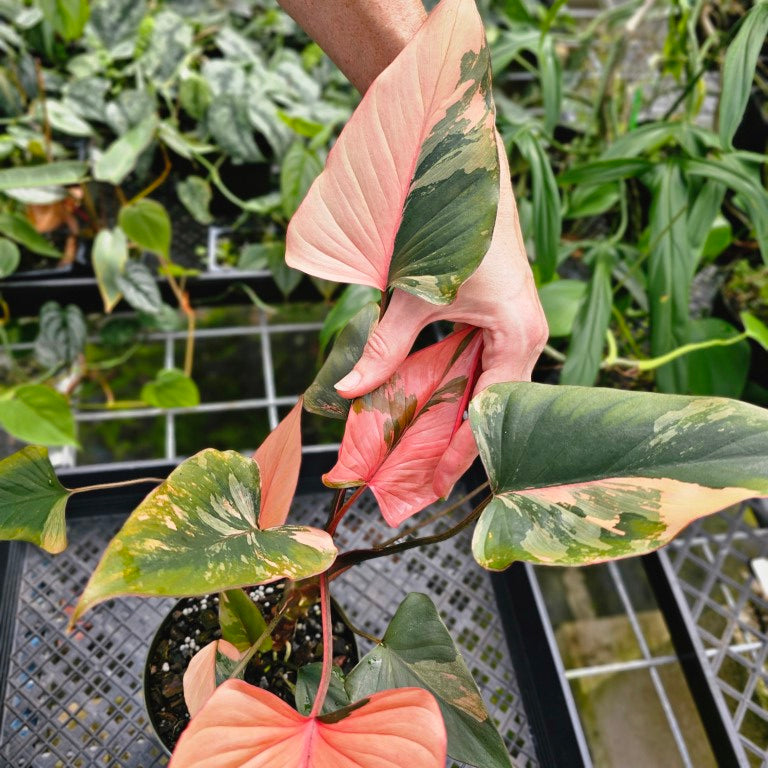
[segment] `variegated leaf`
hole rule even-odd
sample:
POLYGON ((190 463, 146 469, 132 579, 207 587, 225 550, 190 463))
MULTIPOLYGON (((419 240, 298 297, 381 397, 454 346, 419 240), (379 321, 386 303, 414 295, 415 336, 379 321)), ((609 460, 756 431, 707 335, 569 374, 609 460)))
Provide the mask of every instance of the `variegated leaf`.
POLYGON ((303 716, 272 693, 239 680, 229 680, 218 687, 206 704, 182 734, 171 759, 170 768, 242 768, 404 768, 444 768, 446 753, 446 733, 439 709, 433 697, 424 690, 411 688, 383 691, 329 715, 313 718, 303 716))
POLYGON ((469 409, 472 427, 494 496, 482 514, 473 537, 473 553, 482 566, 499 571, 518 559, 554 565, 579 565, 645 553, 668 542, 691 521, 748 498, 768 494, 768 411, 732 400, 525 383, 494 384, 475 398, 469 409))
POLYGON ((329 154, 326 168, 314 183, 287 230, 287 264, 319 277, 380 288, 398 287, 439 305, 451 302, 462 282, 477 268, 489 246, 495 222, 499 191, 499 173, 490 82, 489 55, 482 22, 473 0, 442 0, 398 57, 373 83, 329 154))
POLYGON ((433 474, 460 423, 474 383, 482 351, 482 337, 473 327, 452 334, 442 341, 409 356, 392 377, 376 390, 353 402, 336 466, 322 478, 331 487, 352 487, 367 484, 377 499, 383 516, 391 526, 396 526, 439 498, 433 489, 433 474))
POLYGON ((258 464, 236 452, 207 449, 185 461, 136 508, 111 542, 83 592, 72 618, 73 623, 87 609, 104 600, 121 595, 189 596, 273 581, 286 577, 293 579, 305 578, 326 570, 336 557, 336 550, 330 536, 322 530, 297 526, 284 526, 263 530, 259 529, 260 484, 258 464))

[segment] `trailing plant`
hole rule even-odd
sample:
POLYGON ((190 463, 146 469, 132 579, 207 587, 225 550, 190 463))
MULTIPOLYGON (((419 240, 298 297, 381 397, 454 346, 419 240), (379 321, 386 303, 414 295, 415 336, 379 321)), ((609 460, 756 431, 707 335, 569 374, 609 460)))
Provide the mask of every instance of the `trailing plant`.
MULTIPOLYGON (((382 292, 382 306, 365 304, 339 334, 325 364, 304 397, 252 457, 207 449, 185 461, 134 510, 108 547, 70 618, 73 626, 97 603, 123 595, 190 595, 221 591, 223 641, 199 651, 184 680, 193 717, 173 753, 172 767, 251 764, 290 768, 325 765, 443 767, 446 755, 485 768, 511 765, 506 749, 455 646, 428 596, 409 594, 397 611, 373 649, 346 678, 333 667, 329 594, 334 579, 363 562, 440 541, 474 524, 472 553, 481 566, 498 571, 519 559, 548 565, 581 565, 648 552, 666 543, 693 519, 754 496, 768 496, 768 414, 737 400, 507 381, 474 393, 484 344, 478 328, 464 327, 410 356, 380 388, 349 403, 332 386, 351 370, 394 289, 414 294, 436 304, 449 303, 483 258, 500 230, 497 219, 509 187, 500 169, 489 77, 489 52, 474 0, 442 0, 411 42, 365 95, 289 227, 288 262, 319 276, 366 285, 382 292), (463 519, 441 533, 419 537, 419 523, 370 548, 339 552, 333 536, 360 494, 371 491, 387 523, 397 527, 437 500, 465 469, 448 450, 468 407, 471 428, 488 480, 462 500, 463 519), (297 605, 319 596, 323 621, 323 661, 300 670, 295 708, 240 678, 253 654, 274 652, 283 622, 295 621, 297 605), (336 465, 323 478, 333 489, 324 530, 287 523, 299 473, 302 408, 346 421, 336 465), (286 578, 284 596, 270 617, 260 616, 238 589, 286 578)), ((28 540, 56 553, 66 546, 65 509, 70 495, 91 489, 66 489, 57 479, 42 447, 29 447, 0 463, 0 531, 5 538, 28 540)), ((764 339, 766 328, 748 318, 748 334, 764 339)))

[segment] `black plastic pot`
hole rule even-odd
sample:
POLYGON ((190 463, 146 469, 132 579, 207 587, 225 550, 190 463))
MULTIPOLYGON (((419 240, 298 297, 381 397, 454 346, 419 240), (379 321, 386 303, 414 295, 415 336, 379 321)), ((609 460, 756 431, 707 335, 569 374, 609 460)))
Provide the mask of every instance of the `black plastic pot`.
MULTIPOLYGON (((183 696, 182 676, 195 652, 221 636, 218 620, 218 593, 205 596, 182 598, 171 610, 158 629, 150 646, 144 670, 144 699, 149 719, 160 742, 169 754, 189 721, 189 714, 183 696)), ((269 690, 293 705, 294 701, 292 690, 285 680, 295 685, 297 668, 306 664, 322 660, 322 643, 319 604, 314 604, 306 619, 297 621, 289 639, 290 649, 286 659, 287 646, 278 653, 257 654, 246 669, 245 681, 269 690)), ((355 636, 344 622, 338 605, 332 599, 331 610, 334 643, 333 660, 347 673, 358 663, 359 655, 355 636)), ((274 608, 282 591, 282 582, 245 589, 267 617, 274 608)))

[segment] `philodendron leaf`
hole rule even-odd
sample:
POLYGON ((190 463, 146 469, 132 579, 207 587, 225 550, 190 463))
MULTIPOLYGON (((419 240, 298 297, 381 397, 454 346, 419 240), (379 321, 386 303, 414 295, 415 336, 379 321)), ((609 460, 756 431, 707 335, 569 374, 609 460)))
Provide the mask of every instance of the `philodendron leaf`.
POLYGON ((11 167, 0 170, 0 191, 6 191, 18 188, 50 187, 70 185, 79 183, 84 179, 87 171, 87 163, 78 161, 57 161, 38 165, 11 167))
POLYGON ((348 323, 363 307, 372 302, 377 303, 381 300, 381 292, 368 286, 354 285, 349 285, 341 293, 326 317, 319 335, 319 354, 323 356, 328 345, 334 337, 338 335, 348 323))
POLYGON ((124 264, 122 272, 117 275, 115 283, 116 287, 123 295, 128 304, 136 310, 152 315, 159 313, 163 307, 162 297, 154 277, 148 268, 142 263, 129 260, 124 264))
POLYGON ((768 327, 761 320, 746 312, 742 312, 740 318, 748 336, 761 345, 764 349, 768 350, 768 327))
POLYGON ((49 242, 44 236, 37 232, 30 222, 22 215, 10 213, 0 213, 0 233, 32 252, 39 255, 57 259, 61 259, 62 253, 49 242))
POLYGON ((14 242, 8 239, 0 237, 0 280, 9 276, 15 272, 20 262, 20 253, 18 248, 14 242))
POLYGON ((302 526, 283 526, 264 531, 259 529, 260 479, 257 463, 236 452, 207 449, 185 461, 135 509, 109 546, 83 592, 72 618, 73 623, 89 608, 103 600, 122 595, 188 596, 274 581, 282 578, 301 579, 323 572, 335 559, 336 549, 330 536, 323 531, 302 526))
POLYGON ((150 405, 162 408, 170 408, 193 407, 199 404, 200 400, 199 390, 195 382, 182 371, 174 368, 160 370, 153 381, 148 382, 141 390, 141 400, 150 405))
MULTIPOLYGON (((232 589, 219 593, 219 621, 222 633, 222 638, 230 643, 240 651, 245 651, 258 641, 267 628, 267 624, 261 612, 257 606, 248 596, 243 589, 232 589)), ((261 650, 270 650, 272 646, 272 640, 268 637, 260 646, 261 650)))
POLYGON ((460 423, 479 367, 482 350, 482 338, 475 328, 467 328, 450 335, 440 342, 410 355, 393 376, 377 389, 352 403, 336 466, 322 478, 325 484, 334 487, 352 487, 366 484, 376 497, 385 520, 394 527, 436 500, 439 495, 432 489, 435 471, 460 423))
POLYGON ((70 492, 59 483, 45 448, 38 446, 28 446, 11 456, 0 461, 0 539, 28 541, 53 554, 63 551, 66 547, 65 508, 70 492))
POLYGON ((223 657, 233 662, 240 661, 240 650, 225 639, 221 639, 210 642, 196 653, 190 661, 183 675, 183 688, 185 704, 192 718, 200 711, 217 687, 216 675, 217 657, 223 657))
POLYGON ((104 229, 99 232, 94 241, 92 257, 94 270, 106 313, 110 313, 122 297, 122 293, 118 285, 118 278, 123 269, 128 257, 128 250, 127 239, 124 232, 119 227, 112 230, 104 229))
POLYGON ((444 768, 446 735, 440 712, 432 696, 421 688, 383 691, 331 714, 317 718, 305 717, 272 693, 239 680, 229 680, 218 687, 203 708, 182 733, 168 768, 201 768, 212 765, 246 765, 259 768, 295 768, 343 766, 347 768, 444 768))
POLYGON ((304 396, 304 407, 310 412, 327 417, 344 420, 349 412, 351 401, 340 396, 333 385, 349 373, 360 358, 363 349, 379 317, 379 309, 377 304, 369 303, 356 313, 340 333, 327 359, 304 396))
POLYGON ((51 446, 78 445, 75 430, 75 422, 67 398, 49 386, 32 384, 17 387, 0 399, 0 427, 15 437, 30 443, 37 443, 51 446))
POLYGON ((410 593, 401 603, 387 629, 382 642, 366 655, 347 677, 346 688, 351 700, 357 700, 388 688, 419 687, 431 692, 439 705, 448 733, 447 753, 455 759, 482 768, 507 768, 511 765, 508 752, 486 709, 476 684, 430 598, 421 593, 410 593))
POLYGON ((470 407, 471 425, 491 484, 493 499, 483 512, 473 535, 473 553, 482 566, 499 571, 518 559, 553 565, 580 565, 649 552, 666 543, 693 520, 750 497, 768 495, 768 411, 732 400, 525 383, 494 384, 475 398, 470 407))
POLYGON ((96 160, 93 165, 93 172, 95 180, 117 185, 122 183, 135 167, 141 154, 145 151, 154 138, 158 122, 157 117, 153 114, 143 120, 111 144, 96 160))
POLYGON ((141 248, 161 255, 167 258, 170 254, 171 232, 171 225, 168 213, 163 204, 151 199, 145 198, 121 208, 119 215, 119 224, 129 239, 141 248))
POLYGON ((499 192, 499 169, 494 128, 494 110, 490 87, 489 55, 482 22, 473 0, 442 0, 406 47, 370 87, 330 153, 324 172, 318 177, 291 222, 287 236, 287 260, 290 265, 319 277, 380 288, 398 287, 439 305, 451 302, 462 282, 476 269, 488 249, 494 229, 499 192))
POLYGON ((52 367, 62 364, 71 365, 83 351, 86 342, 87 332, 86 321, 81 309, 73 303, 63 307, 53 300, 44 304, 40 311, 38 336, 35 341, 35 356, 42 365, 52 367))
MULTIPOLYGON (((322 669, 322 663, 317 662, 301 667, 298 672, 295 693, 296 707, 300 714, 307 716, 310 714, 319 685, 322 669)), ((331 677, 326 697, 324 701, 321 714, 329 714, 348 706, 352 703, 345 687, 345 681, 343 672, 339 667, 334 665, 331 671, 331 677)))

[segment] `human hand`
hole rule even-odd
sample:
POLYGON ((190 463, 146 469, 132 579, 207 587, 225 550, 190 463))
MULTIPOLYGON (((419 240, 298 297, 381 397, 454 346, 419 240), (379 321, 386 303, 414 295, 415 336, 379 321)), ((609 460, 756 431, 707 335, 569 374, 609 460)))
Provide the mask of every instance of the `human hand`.
MULTIPOLYGON (((495 229, 489 249, 477 270, 460 288, 455 301, 449 305, 433 305, 407 292, 395 290, 384 316, 370 337, 360 359, 351 372, 336 384, 337 391, 345 398, 359 397, 371 391, 388 379, 407 356, 420 331, 428 324, 437 320, 447 320, 481 328, 483 333, 482 371, 473 394, 495 383, 507 381, 529 381, 536 361, 548 337, 548 329, 526 255, 510 178, 508 163, 502 140, 498 137, 501 186, 495 229)), ((476 457, 477 449, 468 420, 456 432, 436 471, 433 483, 435 492, 443 498, 476 457)))

